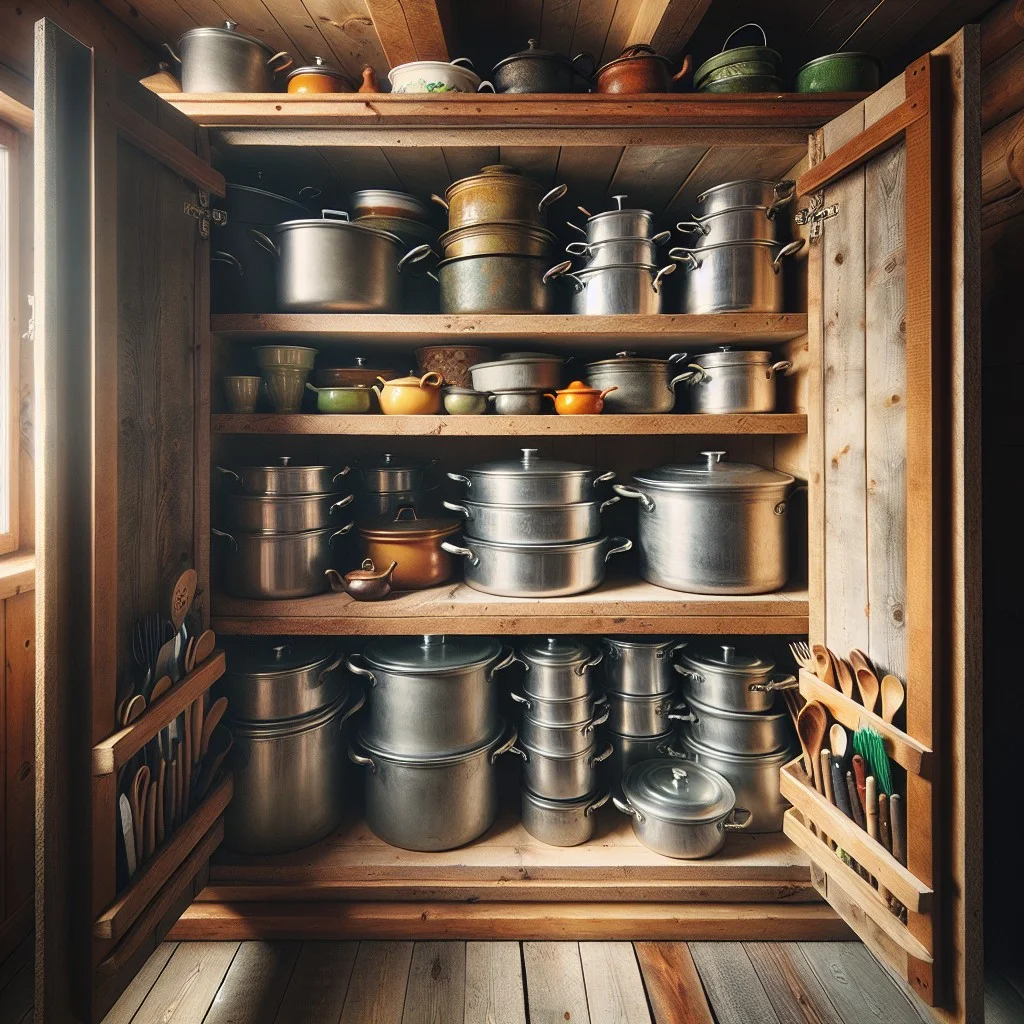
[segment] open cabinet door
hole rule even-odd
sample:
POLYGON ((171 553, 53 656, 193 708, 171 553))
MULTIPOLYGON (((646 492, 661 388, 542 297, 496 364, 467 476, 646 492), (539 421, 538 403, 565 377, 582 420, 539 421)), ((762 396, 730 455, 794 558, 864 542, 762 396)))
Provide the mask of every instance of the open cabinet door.
POLYGON ((223 669, 223 654, 216 651, 124 728, 114 709, 140 681, 131 643, 135 619, 154 612, 169 618, 170 589, 182 571, 193 566, 199 574, 193 629, 208 622, 208 249, 210 193, 223 194, 224 181, 208 164, 206 138, 186 117, 108 65, 50 21, 36 23, 35 106, 36 287, 35 314, 39 448, 37 464, 37 751, 36 1022, 100 1019, 205 881, 208 859, 223 835, 223 811, 232 793, 230 776, 167 807, 163 822, 153 800, 154 839, 129 875, 118 804, 140 765, 160 757, 160 736, 203 696, 223 669))
POLYGON ((845 657, 852 648, 866 651, 880 676, 891 672, 906 683, 905 715, 894 726, 806 672, 800 689, 851 731, 868 724, 881 733, 905 807, 907 830, 904 864, 818 794, 795 763, 783 771, 783 792, 793 803, 784 830, 810 856, 815 886, 871 950, 933 1007, 936 1020, 977 1022, 983 1018, 981 960, 980 412, 977 262, 980 158, 978 42, 976 27, 969 27, 811 138, 811 168, 798 180, 802 222, 810 226, 809 286, 810 639, 845 657), (906 908, 905 921, 892 908, 888 893, 906 908))

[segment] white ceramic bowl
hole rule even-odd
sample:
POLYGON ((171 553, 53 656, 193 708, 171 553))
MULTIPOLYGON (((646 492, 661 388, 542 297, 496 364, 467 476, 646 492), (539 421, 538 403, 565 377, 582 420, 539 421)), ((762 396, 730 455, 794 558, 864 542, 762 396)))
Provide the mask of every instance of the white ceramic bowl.
POLYGON ((493 85, 488 81, 483 81, 469 68, 463 67, 461 63, 468 63, 467 58, 458 58, 450 63, 438 61, 416 61, 403 64, 391 69, 389 76, 393 93, 436 93, 455 92, 472 93, 482 91, 495 92, 493 85))

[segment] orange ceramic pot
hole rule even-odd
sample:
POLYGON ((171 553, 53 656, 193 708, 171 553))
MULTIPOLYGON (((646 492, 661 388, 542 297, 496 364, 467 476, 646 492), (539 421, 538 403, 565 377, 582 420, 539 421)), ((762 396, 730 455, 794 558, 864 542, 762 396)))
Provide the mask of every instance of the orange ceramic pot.
POLYGON ((313 65, 296 68, 287 77, 287 93, 292 94, 335 93, 349 93, 355 91, 355 85, 340 72, 327 65, 321 57, 313 57, 313 65))
POLYGON ((431 587, 445 582, 453 575, 453 557, 441 547, 442 542, 461 530, 461 520, 436 517, 420 519, 411 506, 402 506, 395 515, 360 523, 358 529, 364 557, 370 559, 377 565, 397 563, 392 575, 392 589, 397 590, 413 590, 431 587))
POLYGON ((590 414, 599 414, 603 409, 605 396, 609 393, 618 389, 616 385, 603 390, 589 387, 581 381, 572 381, 565 389, 558 390, 555 394, 547 393, 545 397, 553 398, 557 414, 563 415, 590 414))

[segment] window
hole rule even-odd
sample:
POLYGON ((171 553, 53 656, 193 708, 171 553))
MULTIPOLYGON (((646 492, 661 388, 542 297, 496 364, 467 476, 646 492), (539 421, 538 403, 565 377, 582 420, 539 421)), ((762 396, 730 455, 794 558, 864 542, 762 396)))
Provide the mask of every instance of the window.
POLYGON ((17 327, 17 268, 20 257, 17 248, 18 211, 16 194, 18 158, 17 132, 0 122, 0 555, 18 549, 18 420, 20 400, 19 348, 20 342, 17 327))

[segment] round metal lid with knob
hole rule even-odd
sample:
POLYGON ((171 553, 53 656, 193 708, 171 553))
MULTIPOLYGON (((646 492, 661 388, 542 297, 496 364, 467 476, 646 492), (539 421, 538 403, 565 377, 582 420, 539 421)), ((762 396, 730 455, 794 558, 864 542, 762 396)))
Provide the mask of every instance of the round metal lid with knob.
POLYGON ((613 369, 620 372, 648 372, 652 369, 666 370, 673 364, 687 359, 687 353, 675 353, 664 359, 641 357, 631 351, 622 351, 616 353, 614 358, 602 360, 587 364, 588 373, 613 369))
POLYGON ((724 451, 705 451, 700 453, 705 461, 699 463, 662 466, 654 469, 638 471, 633 475, 636 482, 646 487, 665 490, 686 491, 727 490, 732 491, 762 490, 767 488, 784 490, 794 483, 794 476, 752 464, 726 462, 724 451))
POLYGON ((737 649, 734 645, 722 644, 709 646, 690 647, 680 659, 680 663, 685 667, 699 673, 707 670, 720 673, 761 678, 773 672, 775 668, 775 661, 771 658, 762 656, 737 649))
POLYGON ((543 477, 559 477, 569 473, 588 473, 593 472, 590 467, 570 462, 551 459, 544 459, 539 456, 539 449, 531 448, 523 448, 519 458, 492 461, 473 467, 470 473, 488 476, 543 477))
POLYGON ((363 652, 363 657, 372 666, 388 671, 403 673, 436 674, 479 667, 490 663, 501 655, 502 646, 496 639, 480 636, 424 635, 417 637, 388 637, 369 643, 363 652))
POLYGON ((737 365, 770 365, 775 361, 770 351, 738 349, 728 346, 720 346, 717 350, 704 353, 694 356, 694 361, 700 364, 705 369, 737 365))
POLYGON ((734 808, 736 800, 733 788, 723 776, 698 764, 671 758, 658 758, 639 762, 628 769, 622 780, 622 789, 630 805, 645 815, 662 820, 685 823, 699 823, 723 818, 734 808))
POLYGON ((566 637, 549 637, 539 641, 523 645, 518 653, 524 660, 547 665, 572 665, 589 659, 593 653, 590 648, 576 640, 566 637))

